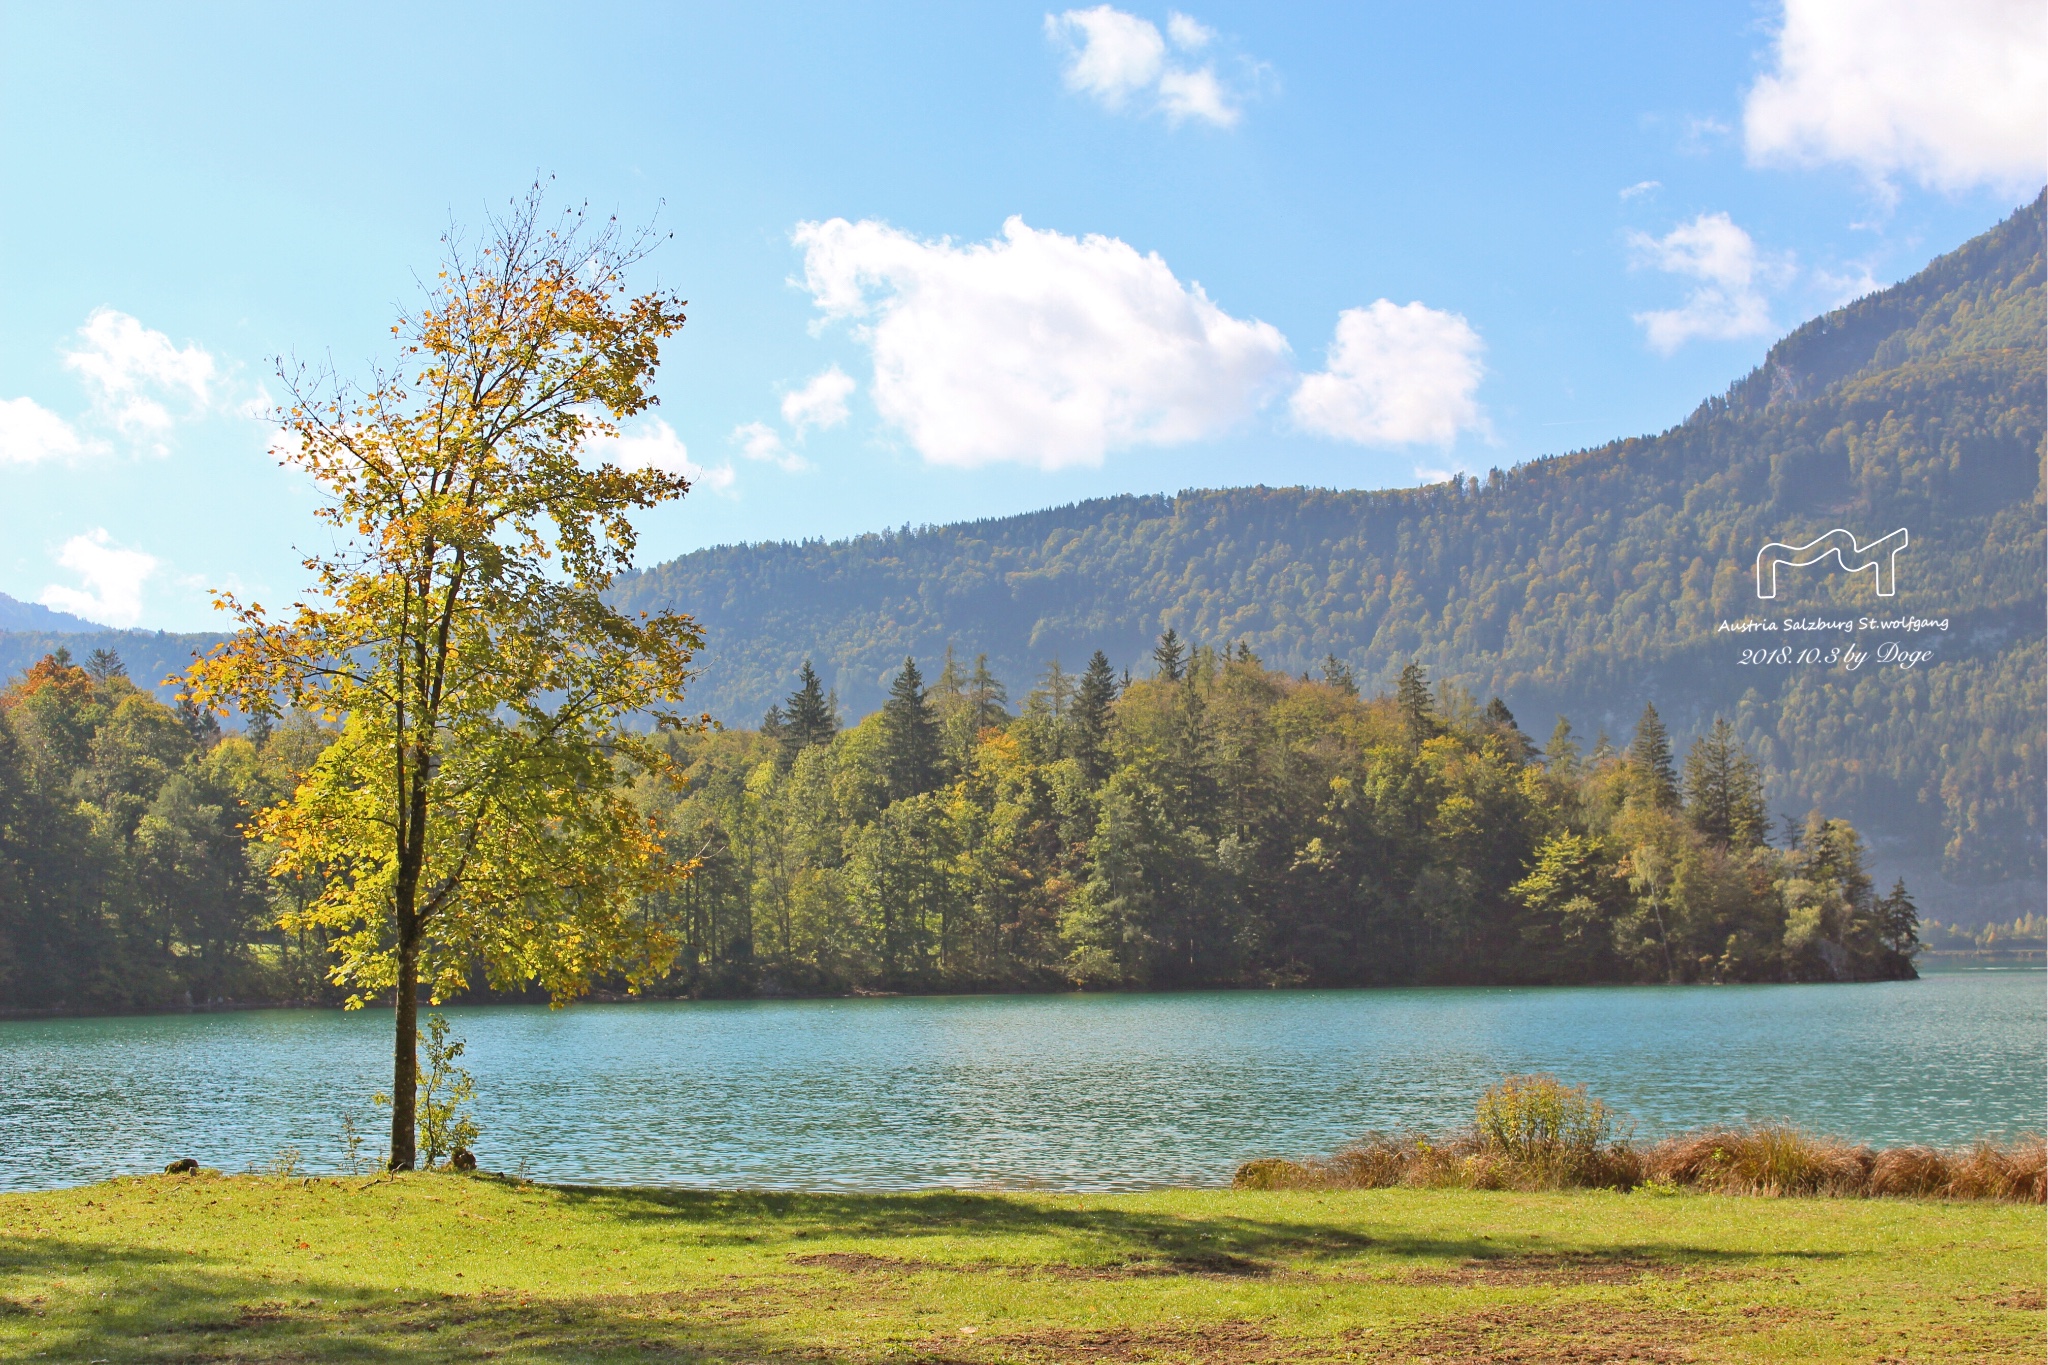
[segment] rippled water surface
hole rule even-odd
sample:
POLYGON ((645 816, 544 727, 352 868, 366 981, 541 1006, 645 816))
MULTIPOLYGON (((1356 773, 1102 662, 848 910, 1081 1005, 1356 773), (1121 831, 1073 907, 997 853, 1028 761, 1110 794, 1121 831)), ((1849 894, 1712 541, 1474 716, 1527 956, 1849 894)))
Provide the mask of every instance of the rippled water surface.
MULTIPOLYGON (((2048 1092, 2048 1016, 2039 970, 1938 973, 1918 982, 1816 987, 1445 989, 1040 997, 976 997, 447 1009, 478 1082, 483 1164, 554 1181, 831 1188, 1016 1185, 1096 1189, 1221 1182, 1247 1156, 1320 1152, 1365 1129, 1450 1128, 1466 1122, 1474 1094, 1505 1072, 1541 1070, 1586 1083, 1651 1134, 1715 1122, 1779 1118, 1870 1142, 1949 1142, 2042 1126, 2048 1092)), ((264 1164, 290 1146, 316 1171, 338 1164, 342 1115, 353 1112, 377 1144, 370 1094, 389 1082, 388 1015, 266 1010, 219 1015, 0 1021, 0 1188, 46 1187, 153 1169, 182 1154, 228 1170, 264 1164)))

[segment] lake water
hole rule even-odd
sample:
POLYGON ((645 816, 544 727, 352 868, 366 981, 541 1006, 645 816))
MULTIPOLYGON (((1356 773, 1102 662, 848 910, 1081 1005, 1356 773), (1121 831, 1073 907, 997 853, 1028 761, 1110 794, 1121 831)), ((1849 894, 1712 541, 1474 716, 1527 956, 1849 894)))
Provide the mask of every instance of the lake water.
MULTIPOLYGON (((1321 1153, 1366 1129, 1448 1129, 1468 1122, 1475 1094, 1506 1072, 1545 1071, 1588 1085, 1651 1135, 1715 1122, 1780 1119, 1870 1142, 1951 1142, 2042 1127, 2048 1102, 2048 1014, 2039 970, 1934 973, 1919 982, 1807 987, 1461 989, 887 999, 446 1009, 476 1077, 483 1164, 551 1181, 805 1188, 1024 1186, 1093 1189, 1220 1183, 1246 1157, 1321 1153)), ((234 1171, 296 1146, 314 1172, 338 1166, 342 1115, 355 1113, 376 1149, 380 1115, 368 1097, 389 1082, 388 1014, 284 1011, 0 1022, 0 1188, 42 1188, 155 1169, 183 1154, 234 1171)))

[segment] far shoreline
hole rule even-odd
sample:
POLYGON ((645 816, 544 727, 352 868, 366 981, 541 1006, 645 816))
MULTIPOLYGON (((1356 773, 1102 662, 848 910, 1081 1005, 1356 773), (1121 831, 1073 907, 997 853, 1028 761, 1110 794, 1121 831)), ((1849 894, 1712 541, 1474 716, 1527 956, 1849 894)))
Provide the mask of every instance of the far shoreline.
MULTIPOLYGON (((1069 999, 1430 991, 1535 991, 1649 989, 1687 991, 1735 988, 1770 990, 1785 987, 1835 987, 1907 983, 1924 979, 1925 972, 1912 977, 1822 981, 1664 982, 1645 981, 1559 982, 1432 982, 1325 985, 1290 984, 1193 986, 1163 989, 1111 989, 944 991, 856 991, 833 993, 778 992, 658 996, 595 992, 562 1005, 561 1009, 598 1005, 766 1004, 882 1000, 1069 999)), ((382 1014, 392 1007, 387 1000, 355 1010, 327 1001, 226 1001, 120 1009, 0 1008, 0 1022, 71 1019, 168 1017, 277 1011, 382 1014)), ((1943 976, 1965 971, 2003 971, 2048 972, 2048 952, 2031 948, 2011 950, 1925 950, 1914 961, 1943 976)), ((453 999, 434 1005, 423 994, 420 1005, 437 1009, 548 1007, 545 995, 453 999)))

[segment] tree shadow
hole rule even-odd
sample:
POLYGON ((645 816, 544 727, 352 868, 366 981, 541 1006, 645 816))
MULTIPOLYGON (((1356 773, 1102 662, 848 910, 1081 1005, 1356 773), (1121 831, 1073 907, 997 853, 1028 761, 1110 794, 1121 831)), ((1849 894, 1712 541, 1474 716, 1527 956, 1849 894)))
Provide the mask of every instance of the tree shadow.
MULTIPOLYGON (((204 1254, 39 1235, 0 1238, 0 1354, 114 1362, 326 1360, 388 1365, 491 1358, 544 1362, 800 1360, 835 1365, 899 1355, 939 1365, 990 1365, 1022 1342, 909 1339, 926 1315, 916 1305, 937 1276, 988 1274, 1032 1277, 1354 1275, 1514 1260, 1513 1275, 1549 1274, 1536 1260, 1548 1255, 1579 1279, 1600 1266, 1712 1270, 1842 1255, 1830 1252, 1748 1252, 1643 1239, 1586 1251, 1567 1237, 1517 1237, 1511 1246, 1474 1235, 1422 1235, 1391 1226, 1196 1214, 967 1192, 873 1195, 538 1187, 593 1222, 635 1226, 655 1248, 751 1247, 766 1259, 744 1274, 711 1275, 675 1290, 606 1290, 565 1270, 533 1291, 368 1288, 336 1265, 278 1263, 269 1272, 215 1264, 204 1254), (889 1320, 892 1342, 838 1350, 815 1314, 826 1304, 871 1336, 877 1313, 889 1320)), ((1188 1357, 1165 1323, 1132 1329, 1129 1360, 1188 1357)), ((1317 1353, 1317 1342, 1275 1337, 1260 1347, 1262 1360, 1317 1353)), ((1054 1321, 1034 1330, 1051 1351, 1069 1328, 1054 1321)))
POLYGON ((423 1365, 427 1362, 496 1358, 549 1362, 797 1360, 833 1365, 871 1358, 823 1350, 737 1316, 730 1302, 707 1312, 706 1295, 688 1292, 552 1297, 497 1291, 465 1295, 368 1289, 341 1279, 299 1275, 287 1280, 193 1264, 194 1258, 176 1253, 107 1248, 104 1244, 32 1237, 0 1241, 0 1280, 14 1282, 14 1294, 0 1299, 0 1357, 109 1362, 264 1361, 346 1361, 369 1365, 423 1365), (105 1275, 106 1292, 23 1296, 20 1280, 77 1280, 105 1275))
POLYGON ((757 1244, 767 1238, 886 1239, 899 1257, 924 1238, 966 1241, 1029 1236, 1056 1238, 1066 1258, 1079 1263, 1145 1261, 1224 1273, 1270 1268, 1273 1261, 1328 1263, 1359 1257, 1396 1261, 1475 1260, 1545 1252, 1631 1261, 1650 1259, 1708 1266, 1730 1266, 1766 1259, 1833 1259, 1836 1252, 1748 1252, 1680 1243, 1643 1241, 1585 1252, 1565 1239, 1524 1241, 1512 1247, 1475 1235, 1425 1235, 1397 1227, 1241 1217, 1183 1215, 1115 1207, 1063 1206, 991 1193, 949 1191, 897 1194, 856 1194, 670 1190, 551 1185, 553 1194, 619 1223, 673 1227, 706 1244, 757 1244))

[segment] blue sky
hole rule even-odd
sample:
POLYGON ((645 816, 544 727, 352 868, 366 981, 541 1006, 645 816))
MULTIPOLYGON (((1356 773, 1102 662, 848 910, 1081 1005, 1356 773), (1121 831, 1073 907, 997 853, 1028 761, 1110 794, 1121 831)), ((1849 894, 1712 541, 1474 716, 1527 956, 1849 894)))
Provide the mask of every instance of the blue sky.
POLYGON ((2040 188, 2048 23, 2032 0, 1830 0, 1666 6, 1191 3, 1188 8, 1026 5, 468 6, 0 6, 0 591, 121 625, 207 629, 211 586, 281 605, 300 586, 299 546, 316 546, 315 490, 267 456, 274 357, 330 358, 347 374, 378 358, 450 220, 472 224, 546 173, 556 198, 672 232, 645 272, 691 299, 689 327, 665 354, 660 408, 627 449, 701 471, 693 495, 644 519, 644 563, 717 542, 825 536, 1018 511, 1107 493, 1240 483, 1401 486, 1664 428, 1754 365, 1775 335, 1979 233, 2040 188))

